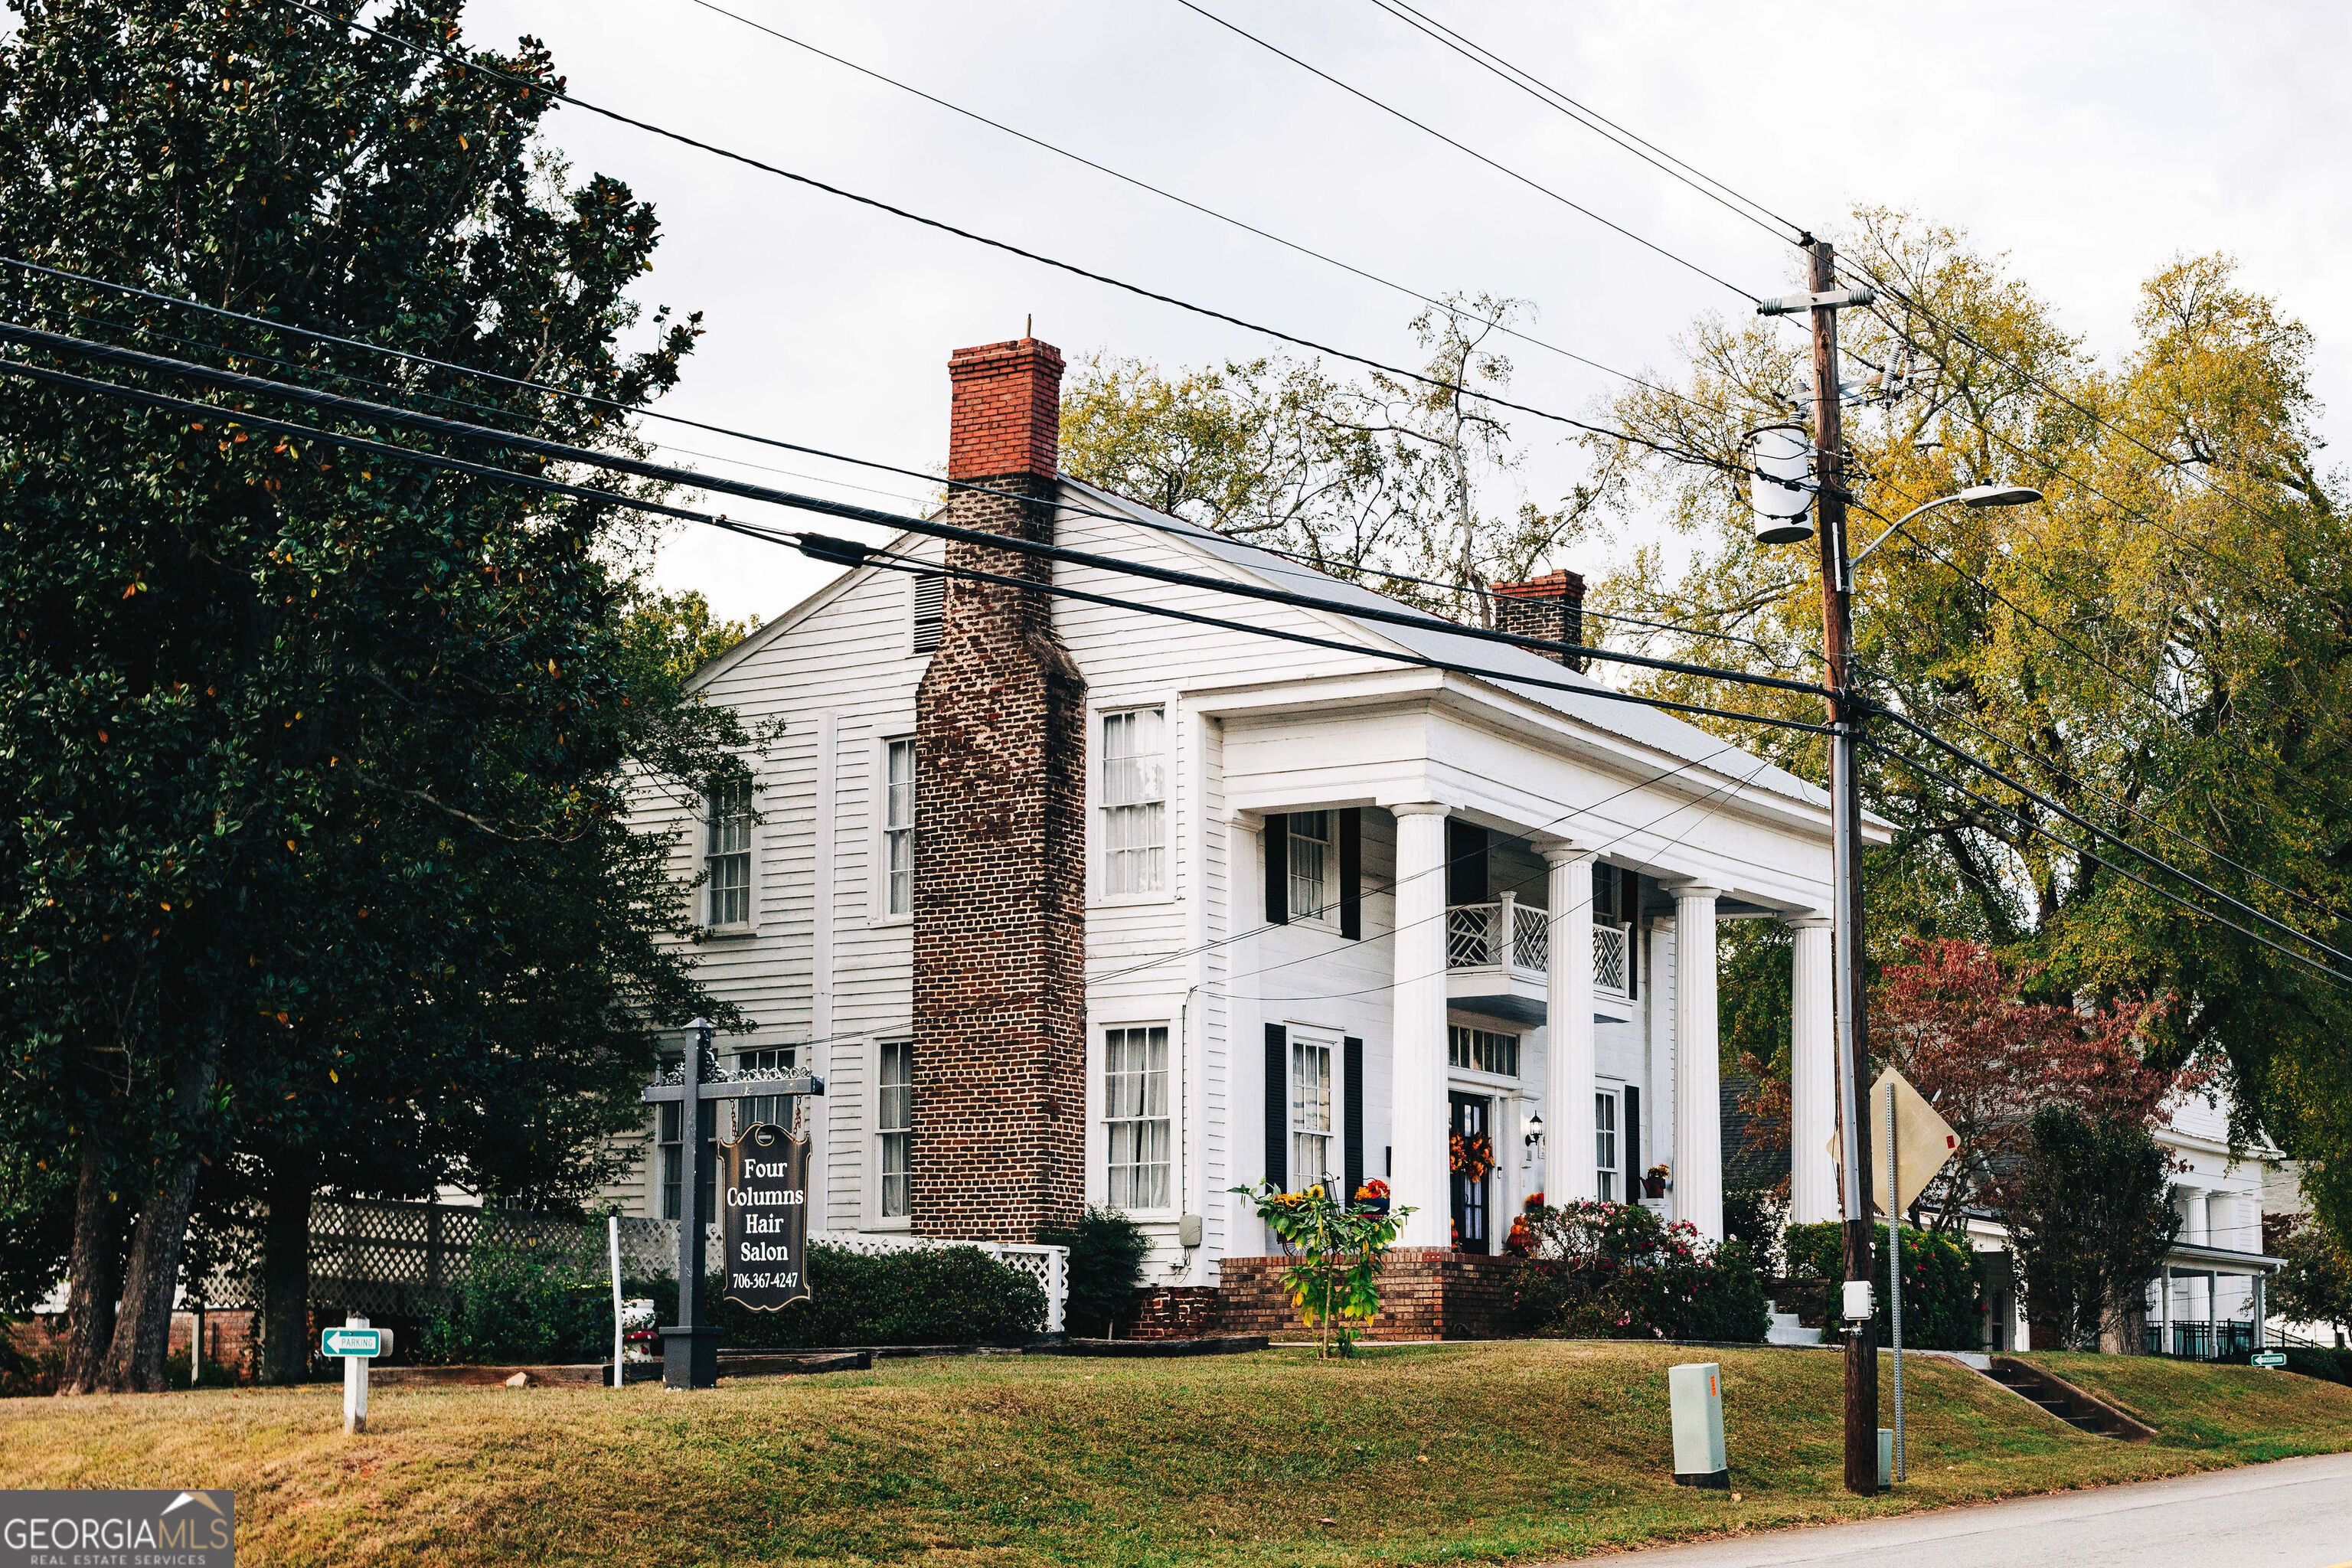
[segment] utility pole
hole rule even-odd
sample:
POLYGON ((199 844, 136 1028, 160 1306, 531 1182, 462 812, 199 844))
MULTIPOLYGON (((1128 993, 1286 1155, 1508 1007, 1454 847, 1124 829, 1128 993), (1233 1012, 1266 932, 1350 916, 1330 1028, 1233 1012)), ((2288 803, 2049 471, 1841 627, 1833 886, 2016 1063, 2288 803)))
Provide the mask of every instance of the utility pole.
MULTIPOLYGON (((1810 246, 1818 529, 1824 621, 1824 656, 1830 684, 1835 941, 1834 1009, 1842 1157, 1844 1280, 1871 1282, 1872 1220, 1863 926, 1861 805, 1859 800, 1858 742, 1864 714, 1853 658, 1846 553, 1846 503, 1837 338, 1837 309, 1848 300, 1838 292, 1832 245, 1818 239, 1810 246)), ((1844 1358, 1844 1482, 1849 1492, 1871 1496, 1878 1490, 1878 1381, 1874 1316, 1849 1322, 1844 1358)))

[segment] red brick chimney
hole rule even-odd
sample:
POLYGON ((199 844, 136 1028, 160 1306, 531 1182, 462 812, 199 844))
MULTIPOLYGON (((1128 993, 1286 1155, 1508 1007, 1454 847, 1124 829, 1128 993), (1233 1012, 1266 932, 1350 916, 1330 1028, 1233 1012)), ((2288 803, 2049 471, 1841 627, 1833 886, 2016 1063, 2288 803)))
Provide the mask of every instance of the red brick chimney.
MULTIPOLYGON (((1580 574, 1557 569, 1543 576, 1518 583, 1491 584, 1496 629, 1519 636, 1579 645, 1583 643, 1583 603, 1586 584, 1580 574)), ((1586 661, 1555 650, 1529 649, 1581 671, 1586 661)))
MULTIPOLYGON (((950 578, 940 638, 917 691, 916 867, 914 879, 912 1227, 919 1235, 1004 1240, 1030 1240, 1041 1226, 1076 1220, 1084 1205, 1086 685, 1054 629, 1051 596, 1035 589, 950 578)), ((1046 543, 1053 540, 1062 356, 1052 345, 1026 338, 953 353, 949 476, 1000 493, 950 490, 944 521, 967 529, 1046 543)), ((1047 584, 1052 565, 1026 553, 973 542, 950 542, 947 563, 1047 584)))

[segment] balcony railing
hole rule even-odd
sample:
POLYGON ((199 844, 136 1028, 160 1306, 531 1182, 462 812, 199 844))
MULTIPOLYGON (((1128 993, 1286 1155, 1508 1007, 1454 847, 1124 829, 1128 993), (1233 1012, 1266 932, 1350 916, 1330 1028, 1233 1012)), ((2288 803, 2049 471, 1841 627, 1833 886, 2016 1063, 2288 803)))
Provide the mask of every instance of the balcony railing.
MULTIPOLYGON (((1448 966, 1454 969, 1505 967, 1539 976, 1548 970, 1549 954, 1549 915, 1546 910, 1520 904, 1508 895, 1498 901, 1452 906, 1447 912, 1448 966)), ((1597 992, 1621 997, 1630 994, 1631 944, 1627 926, 1596 923, 1592 934, 1593 984, 1597 992)))

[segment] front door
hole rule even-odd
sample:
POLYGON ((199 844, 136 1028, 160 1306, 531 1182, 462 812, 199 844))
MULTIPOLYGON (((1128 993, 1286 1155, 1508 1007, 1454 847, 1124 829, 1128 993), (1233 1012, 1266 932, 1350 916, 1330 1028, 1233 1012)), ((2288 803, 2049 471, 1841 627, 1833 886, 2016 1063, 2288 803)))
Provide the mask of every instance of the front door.
POLYGON ((1489 1192, 1493 1168, 1491 1099, 1455 1092, 1450 1096, 1450 1152, 1453 1243, 1457 1249, 1483 1254, 1490 1252, 1489 1192))

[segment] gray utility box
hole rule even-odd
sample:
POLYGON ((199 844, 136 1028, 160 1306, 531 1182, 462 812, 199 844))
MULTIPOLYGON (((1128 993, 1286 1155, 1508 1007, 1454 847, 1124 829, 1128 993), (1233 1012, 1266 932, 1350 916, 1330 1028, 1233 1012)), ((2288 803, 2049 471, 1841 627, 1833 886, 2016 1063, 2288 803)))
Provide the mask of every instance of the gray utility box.
POLYGON ((1674 1444, 1675 1480, 1679 1485, 1727 1489, 1729 1484, 1723 1425, 1719 1363, 1681 1363, 1668 1369, 1674 1444))

